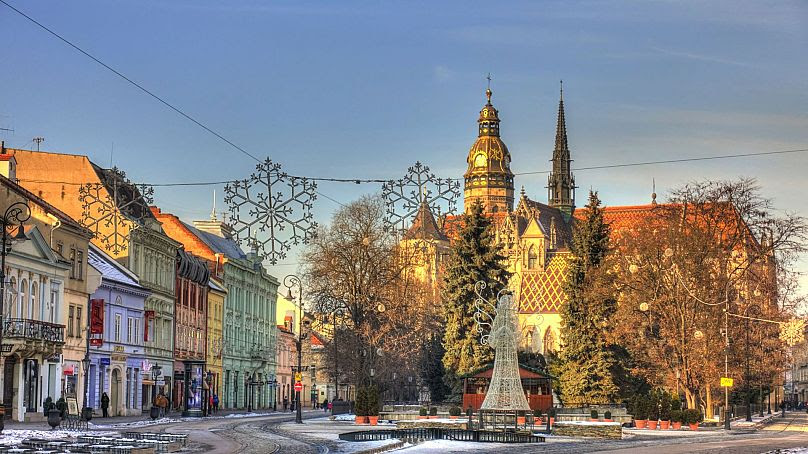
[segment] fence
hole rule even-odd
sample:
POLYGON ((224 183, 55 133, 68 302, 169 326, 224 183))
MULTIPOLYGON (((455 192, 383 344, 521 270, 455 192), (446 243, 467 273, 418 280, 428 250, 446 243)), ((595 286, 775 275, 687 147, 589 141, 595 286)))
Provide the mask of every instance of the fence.
POLYGON ((528 443, 545 442, 544 437, 521 433, 477 430, 454 429, 444 428, 408 428, 406 429, 395 429, 349 432, 338 435, 341 440, 357 442, 385 440, 394 438, 402 440, 415 442, 433 440, 447 440, 481 442, 512 443, 528 443))

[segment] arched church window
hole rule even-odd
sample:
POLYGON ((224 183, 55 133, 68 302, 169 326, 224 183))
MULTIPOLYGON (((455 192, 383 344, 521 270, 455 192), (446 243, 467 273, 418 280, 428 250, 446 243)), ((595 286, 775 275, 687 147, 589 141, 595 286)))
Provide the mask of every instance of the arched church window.
POLYGON ((545 333, 543 342, 544 350, 544 354, 555 352, 556 348, 555 340, 555 336, 551 327, 548 327, 545 333))
POLYGON ((538 256, 536 250, 535 245, 531 245, 528 251, 528 269, 532 270, 537 269, 538 265, 538 256))
POLYGON ((26 279, 22 279, 20 285, 19 297, 17 303, 15 318, 24 318, 23 313, 24 305, 27 300, 28 290, 28 283, 26 279))
POLYGON ((553 218, 552 220, 551 218, 550 233, 550 248, 554 250, 557 246, 557 229, 555 223, 555 218, 553 218))
POLYGON ((483 153, 479 153, 475 155, 474 162, 474 166, 477 167, 485 167, 487 163, 486 157, 483 153))

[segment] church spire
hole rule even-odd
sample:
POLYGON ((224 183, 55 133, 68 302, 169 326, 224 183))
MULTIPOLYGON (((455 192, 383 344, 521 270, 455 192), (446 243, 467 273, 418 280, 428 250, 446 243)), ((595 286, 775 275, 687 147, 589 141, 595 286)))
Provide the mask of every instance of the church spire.
POLYGON ((556 136, 552 162, 552 171, 548 179, 548 202, 550 206, 556 207, 565 214, 567 218, 571 217, 575 207, 575 189, 574 178, 571 171, 570 165, 572 161, 570 157, 566 127, 563 94, 563 81, 561 81, 560 96, 558 112, 556 136))

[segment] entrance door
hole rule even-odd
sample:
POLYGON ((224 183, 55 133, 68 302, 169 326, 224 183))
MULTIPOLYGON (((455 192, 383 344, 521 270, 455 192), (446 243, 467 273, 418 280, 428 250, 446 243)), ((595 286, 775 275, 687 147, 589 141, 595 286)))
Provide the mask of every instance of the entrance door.
POLYGON ((113 369, 110 382, 110 415, 114 416, 118 415, 119 401, 119 395, 120 377, 118 369, 113 369))
POLYGON ((16 356, 5 358, 4 371, 3 404, 5 411, 5 419, 11 419, 12 415, 14 392, 14 370, 17 360, 16 356))

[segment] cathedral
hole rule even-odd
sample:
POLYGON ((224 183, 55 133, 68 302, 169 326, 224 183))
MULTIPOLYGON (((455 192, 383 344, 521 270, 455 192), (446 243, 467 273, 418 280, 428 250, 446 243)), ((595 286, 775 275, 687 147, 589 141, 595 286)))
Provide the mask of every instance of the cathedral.
MULTIPOLYGON (((530 199, 522 188, 515 201, 514 175, 511 169, 511 154, 501 137, 499 112, 491 102, 492 93, 490 87, 486 92, 487 101, 480 112, 478 120, 478 137, 467 154, 467 169, 464 175, 464 205, 466 213, 478 201, 483 204, 485 213, 492 219, 496 232, 496 239, 507 259, 507 267, 513 274, 511 285, 518 305, 522 349, 542 353, 558 350, 560 342, 560 309, 565 297, 563 285, 567 275, 572 224, 575 208, 575 184, 570 165, 571 161, 564 113, 563 90, 559 101, 555 143, 552 158, 552 170, 548 179, 548 198, 546 203, 530 199)), ((451 238, 456 234, 459 216, 450 216, 436 220, 426 206, 422 206, 404 238, 404 242, 421 241, 424 258, 418 267, 420 276, 433 286, 439 284, 441 266, 448 256, 451 238)))

